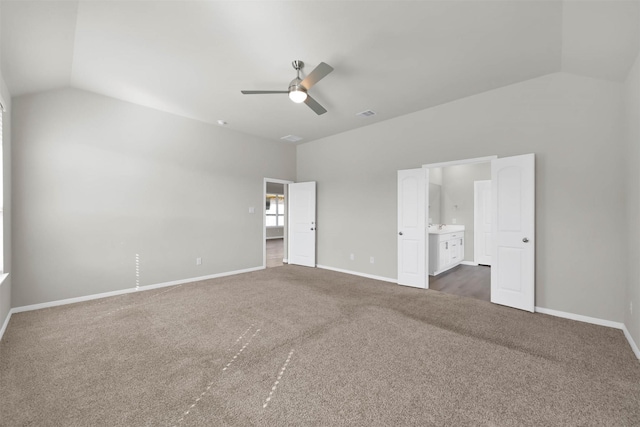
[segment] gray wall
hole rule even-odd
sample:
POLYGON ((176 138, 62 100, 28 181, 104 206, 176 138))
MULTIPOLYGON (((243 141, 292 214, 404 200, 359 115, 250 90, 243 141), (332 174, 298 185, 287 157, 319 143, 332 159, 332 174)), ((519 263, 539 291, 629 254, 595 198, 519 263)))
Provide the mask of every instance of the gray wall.
POLYGON ((266 192, 269 194, 279 194, 284 195, 284 184, 280 183, 272 182, 267 182, 266 185, 266 192))
POLYGON ((428 224, 441 224, 441 209, 442 189, 442 185, 431 182, 429 184, 429 191, 428 216, 427 220, 428 224))
POLYGON ((318 184, 318 264, 395 279, 397 272, 396 226, 397 169, 419 168, 423 164, 494 155, 505 156, 536 153, 536 306, 615 321, 622 322, 626 275, 624 258, 626 252, 624 183, 622 131, 622 85, 564 73, 555 73, 298 146, 297 167, 299 181, 316 180, 318 184), (368 256, 375 256, 375 265, 368 262, 368 256), (349 253, 355 253, 356 260, 349 261, 349 253))
POLYGON ((484 163, 450 166, 442 168, 441 222, 447 224, 453 224, 456 219, 456 224, 465 226, 465 250, 464 261, 474 262, 474 182, 480 180, 491 180, 491 163, 484 163))
POLYGON ((440 224, 442 220, 441 218, 442 184, 442 168, 437 167, 429 169, 429 202, 427 216, 427 223, 436 224, 440 224))
POLYGON ((284 236, 284 227, 268 227, 266 230, 266 237, 267 239, 274 238, 283 238, 284 236))
POLYGON ((3 269, 4 273, 11 273, 0 285, 0 329, 4 324, 11 308, 11 301, 13 273, 12 266, 12 231, 11 174, 11 112, 12 110, 10 94, 0 73, 0 93, 5 105, 6 111, 3 115, 3 132, 2 139, 3 161, 3 167, 2 171, 3 175, 3 240, 3 269))
POLYGON ((263 266, 263 189, 265 177, 295 179, 295 147, 237 133, 226 129, 79 90, 66 89, 14 98, 13 106, 14 228, 15 232, 12 305, 20 306, 135 287, 135 255, 140 254, 140 286, 263 266), (202 257, 202 265, 196 266, 195 257, 202 257), (251 206, 255 207, 255 214, 248 213, 251 206))
POLYGON ((628 236, 628 268, 627 299, 624 309, 625 315, 624 319, 625 324, 636 344, 640 347, 640 175, 639 171, 640 167, 640 54, 639 54, 625 84, 625 133, 627 164, 627 183, 626 192, 628 199, 626 229, 628 236), (630 309, 629 303, 633 303, 633 313, 630 309))

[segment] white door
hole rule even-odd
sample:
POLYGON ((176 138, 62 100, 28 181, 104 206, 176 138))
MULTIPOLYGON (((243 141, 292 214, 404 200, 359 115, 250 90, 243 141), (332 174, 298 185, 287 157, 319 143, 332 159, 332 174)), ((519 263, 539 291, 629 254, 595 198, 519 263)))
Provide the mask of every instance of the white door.
POLYGON ((475 263, 485 265, 491 265, 491 251, 492 245, 491 232, 492 234, 491 221, 492 217, 491 212, 491 180, 474 181, 474 259, 475 263))
POLYGON ((398 284, 422 288, 428 288, 427 275, 427 253, 425 220, 426 210, 426 200, 428 200, 428 169, 420 168, 421 169, 402 170, 398 171, 398 233, 397 240, 398 262, 398 284))
POLYGON ((534 276, 535 236, 534 217, 535 185, 534 154, 523 155, 492 160, 492 217, 493 241, 491 280, 491 302, 533 312, 535 303, 535 283, 534 276))
POLYGON ((316 267, 316 182, 305 182, 303 183, 293 183, 288 185, 289 193, 289 253, 288 260, 290 264, 294 264, 311 267, 316 267))

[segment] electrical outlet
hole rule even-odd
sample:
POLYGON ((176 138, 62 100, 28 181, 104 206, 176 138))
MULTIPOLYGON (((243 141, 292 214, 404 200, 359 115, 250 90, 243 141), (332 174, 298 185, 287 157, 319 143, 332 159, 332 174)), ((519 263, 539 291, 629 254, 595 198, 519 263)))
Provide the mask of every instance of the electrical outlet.
POLYGON ((355 258, 354 254, 352 252, 350 255, 350 259, 352 262, 355 258))
POLYGON ((197 257, 196 260, 196 265, 201 265, 202 263, 202 259, 201 257, 197 257))
POLYGON ((255 212, 255 207, 251 206, 250 208, 249 206, 249 212, 250 214, 254 214, 255 212))
POLYGON ((457 223, 457 219, 456 218, 452 218, 452 224, 456 224, 457 223))
POLYGON ((374 258, 372 255, 370 258, 370 263, 373 264, 374 262, 374 258))

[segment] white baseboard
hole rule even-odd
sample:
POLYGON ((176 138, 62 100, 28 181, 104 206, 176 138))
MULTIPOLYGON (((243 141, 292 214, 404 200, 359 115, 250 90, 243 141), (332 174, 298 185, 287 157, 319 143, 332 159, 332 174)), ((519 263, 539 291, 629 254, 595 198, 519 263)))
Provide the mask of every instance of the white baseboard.
POLYGON ((611 321, 603 319, 596 318, 565 312, 539 307, 535 307, 535 312, 578 321, 613 328, 622 330, 634 353, 639 360, 640 358, 640 350, 628 331, 624 323, 611 321))
POLYGON ((285 237, 283 236, 269 236, 271 237, 266 237, 266 240, 277 239, 282 239, 285 237))
POLYGON ((136 288, 129 288, 121 290, 108 292, 77 297, 29 305, 11 308, 12 313, 17 313, 53 307, 57 306, 70 304, 104 298, 114 296, 136 292, 136 288))
POLYGON ((465 265, 474 266, 478 266, 478 263, 477 263, 470 261, 462 261, 461 264, 465 265))
MULTIPOLYGON (((12 313, 12 309, 9 309, 9 310, 6 317, 0 330, 0 340, 2 340, 3 335, 8 325, 12 313)), ((5 274, 0 274, 0 287, 4 283, 9 274, 7 273, 3 273, 5 274)))
POLYGON ((211 279, 233 275, 251 272, 264 269, 262 266, 245 269, 220 273, 210 275, 172 281, 150 285, 142 286, 138 288, 129 288, 121 290, 103 293, 84 296, 60 300, 24 306, 12 308, 11 312, 16 313, 35 310, 86 301, 129 293, 138 292, 165 287, 211 279))
POLYGON ((565 312, 535 306, 535 312, 551 315, 557 317, 559 317, 597 325, 609 327, 623 330, 624 324, 620 322, 615 322, 603 319, 597 318, 565 312))
POLYGON ((0 342, 8 326, 11 316, 13 312, 13 309, 11 309, 8 313, 0 331, 0 342))
POLYGON ((332 267, 321 265, 317 265, 317 269, 318 268, 344 273, 359 276, 376 280, 384 281, 397 284, 397 279, 395 279, 379 276, 363 273, 347 270, 332 267))
POLYGON ((633 339, 631 335, 626 327, 627 326, 623 324, 623 330, 624 334, 637 358, 640 360, 640 350, 638 346, 633 339))

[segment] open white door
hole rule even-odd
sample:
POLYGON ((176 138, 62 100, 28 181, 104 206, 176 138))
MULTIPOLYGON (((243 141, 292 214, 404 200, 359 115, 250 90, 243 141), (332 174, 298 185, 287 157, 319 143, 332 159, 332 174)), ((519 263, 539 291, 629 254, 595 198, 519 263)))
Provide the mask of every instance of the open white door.
POLYGON ((491 235, 492 231, 491 222, 492 218, 491 189, 491 180, 474 181, 474 262, 478 264, 491 266, 491 260, 492 242, 491 235))
POLYGON ((294 264, 311 267, 316 267, 316 182, 305 182, 303 183, 293 183, 288 185, 289 193, 289 253, 288 260, 290 264, 294 264))
POLYGON ((427 254, 425 218, 426 212, 426 200, 428 200, 428 168, 404 170, 398 171, 398 234, 397 238, 398 264, 398 284, 421 288, 427 288, 427 254))
POLYGON ((535 258, 535 185, 534 154, 523 155, 492 160, 492 218, 493 240, 491 279, 491 302, 533 312, 535 303, 535 258))

